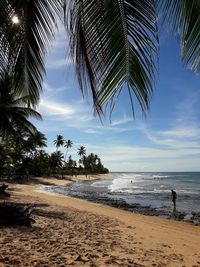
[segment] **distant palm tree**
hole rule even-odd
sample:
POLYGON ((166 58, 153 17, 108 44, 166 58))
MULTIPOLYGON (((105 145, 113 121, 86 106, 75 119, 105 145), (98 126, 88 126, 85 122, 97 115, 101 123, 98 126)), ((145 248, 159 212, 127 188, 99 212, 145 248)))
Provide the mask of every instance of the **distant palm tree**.
POLYGON ((4 139, 10 136, 14 136, 18 134, 19 129, 27 133, 32 134, 38 131, 36 128, 28 119, 30 117, 34 117, 41 120, 42 118, 40 114, 29 106, 26 105, 27 101, 27 97, 21 96, 16 89, 16 82, 13 77, 6 73, 0 72, 0 136, 4 139))
POLYGON ((75 0, 32 0, 16 1, 0 0, 0 67, 8 67, 14 75, 19 90, 30 97, 29 102, 36 104, 39 97, 45 71, 45 56, 49 46, 55 35, 58 24, 58 18, 65 22, 70 38, 71 55, 75 63, 78 79, 82 91, 85 95, 88 87, 91 92, 97 112, 101 112, 102 105, 110 101, 113 108, 116 99, 121 92, 124 85, 130 97, 131 106, 134 112, 134 107, 132 97, 135 97, 144 112, 148 110, 154 84, 159 47, 158 24, 157 26, 158 17, 164 20, 166 24, 176 35, 180 37, 183 63, 195 72, 200 72, 199 33, 199 20, 200 13, 199 0, 112 0, 85 1, 75 0), (162 8, 157 8, 158 4, 162 8))
POLYGON ((82 147, 78 148, 78 153, 77 151, 78 156, 80 156, 81 157, 86 155, 86 148, 84 146, 80 146, 82 147))
POLYGON ((66 161, 67 156, 69 148, 71 148, 73 146, 73 142, 72 141, 68 139, 69 140, 65 141, 64 147, 66 147, 66 152, 64 161, 66 161))
POLYGON ((79 165, 80 167, 82 162, 83 164, 83 159, 86 154, 86 150, 84 146, 80 146, 82 147, 78 148, 77 154, 80 158, 79 161, 79 165))
POLYGON ((62 135, 57 135, 57 137, 54 141, 54 145, 56 146, 56 151, 57 151, 59 147, 64 145, 64 139, 62 135))

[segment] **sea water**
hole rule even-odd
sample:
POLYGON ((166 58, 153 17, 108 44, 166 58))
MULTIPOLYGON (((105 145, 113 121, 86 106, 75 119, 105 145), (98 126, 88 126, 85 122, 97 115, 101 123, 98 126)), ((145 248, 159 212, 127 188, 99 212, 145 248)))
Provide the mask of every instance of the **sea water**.
POLYGON ((106 204, 116 200, 117 201, 131 205, 138 204, 143 207, 147 206, 162 212, 172 211, 173 209, 171 190, 175 190, 177 194, 177 210, 181 212, 200 212, 200 172, 155 172, 136 173, 130 172, 121 172, 116 173, 112 173, 112 179, 100 180, 77 181, 69 186, 50 186, 43 188, 43 190, 59 194, 83 198, 89 200, 106 204))
POLYGON ((155 208, 170 208, 172 205, 171 189, 175 190, 177 194, 177 208, 182 211, 200 211, 200 172, 164 172, 156 173, 158 172, 132 173, 113 173, 113 179, 109 180, 105 180, 97 181, 93 182, 91 186, 99 188, 107 188, 109 193, 117 198, 121 198, 125 200, 129 204, 137 203, 143 205, 150 205, 155 208))

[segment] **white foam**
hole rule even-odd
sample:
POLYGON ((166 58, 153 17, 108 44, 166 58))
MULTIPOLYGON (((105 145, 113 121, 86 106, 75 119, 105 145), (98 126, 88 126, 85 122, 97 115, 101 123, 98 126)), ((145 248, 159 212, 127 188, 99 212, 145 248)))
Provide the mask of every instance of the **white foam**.
POLYGON ((41 185, 40 187, 33 191, 36 191, 34 192, 44 193, 50 195, 59 196, 60 194, 50 191, 49 189, 53 187, 49 186, 41 185))

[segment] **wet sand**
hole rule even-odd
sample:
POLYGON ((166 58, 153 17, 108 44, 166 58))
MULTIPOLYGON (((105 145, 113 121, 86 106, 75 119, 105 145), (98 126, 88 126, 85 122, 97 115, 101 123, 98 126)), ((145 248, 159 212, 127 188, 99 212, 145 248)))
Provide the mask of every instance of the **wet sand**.
MULTIPOLYGON (((21 184, 14 184, 11 193, 11 197, 8 202, 31 203, 35 206, 32 217, 37 221, 32 228, 21 227, 5 228, 0 229, 0 266, 35 266, 40 267, 63 266, 134 266, 180 266, 195 267, 200 266, 200 227, 186 223, 166 220, 160 218, 141 215, 102 205, 96 204, 82 200, 69 197, 48 195, 44 193, 35 191, 38 186, 36 182, 25 185, 21 184)), ((47 179, 40 178, 38 182, 42 184, 49 183, 59 185, 70 182, 56 179, 47 179)))

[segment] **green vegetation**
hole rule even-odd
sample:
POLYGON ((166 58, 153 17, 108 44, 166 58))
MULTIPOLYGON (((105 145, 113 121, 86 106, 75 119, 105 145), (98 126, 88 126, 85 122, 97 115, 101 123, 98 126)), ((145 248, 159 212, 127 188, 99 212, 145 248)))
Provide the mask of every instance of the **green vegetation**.
MULTIPOLYGON (((5 177, 10 178, 24 178, 26 179, 30 176, 52 175, 56 175, 63 176, 63 175, 94 174, 107 173, 108 169, 104 168, 99 157, 92 153, 86 157, 86 149, 82 146, 78 149, 77 153, 80 157, 79 166, 75 160, 73 160, 71 156, 64 160, 64 153, 58 150, 58 146, 58 142, 54 142, 56 146, 56 151, 50 154, 50 155, 43 150, 42 150, 46 145, 46 139, 43 133, 37 131, 33 134, 19 132, 17 136, 13 136, 9 139, 5 139, 1 142, 0 147, 0 170, 1 178, 5 177)), ((59 141, 59 147, 62 146, 72 146, 72 141, 68 140, 66 143, 62 136, 58 135, 56 140, 63 140, 62 145, 61 145, 59 141)))
POLYGON ((20 129, 22 129, 27 132, 31 134, 37 131, 35 127, 28 119, 31 116, 37 119, 41 119, 41 115, 28 105, 27 105, 29 98, 25 96, 20 95, 16 88, 16 84, 14 78, 6 73, 0 72, 0 138, 6 138, 10 136, 14 137, 18 136, 20 129))

